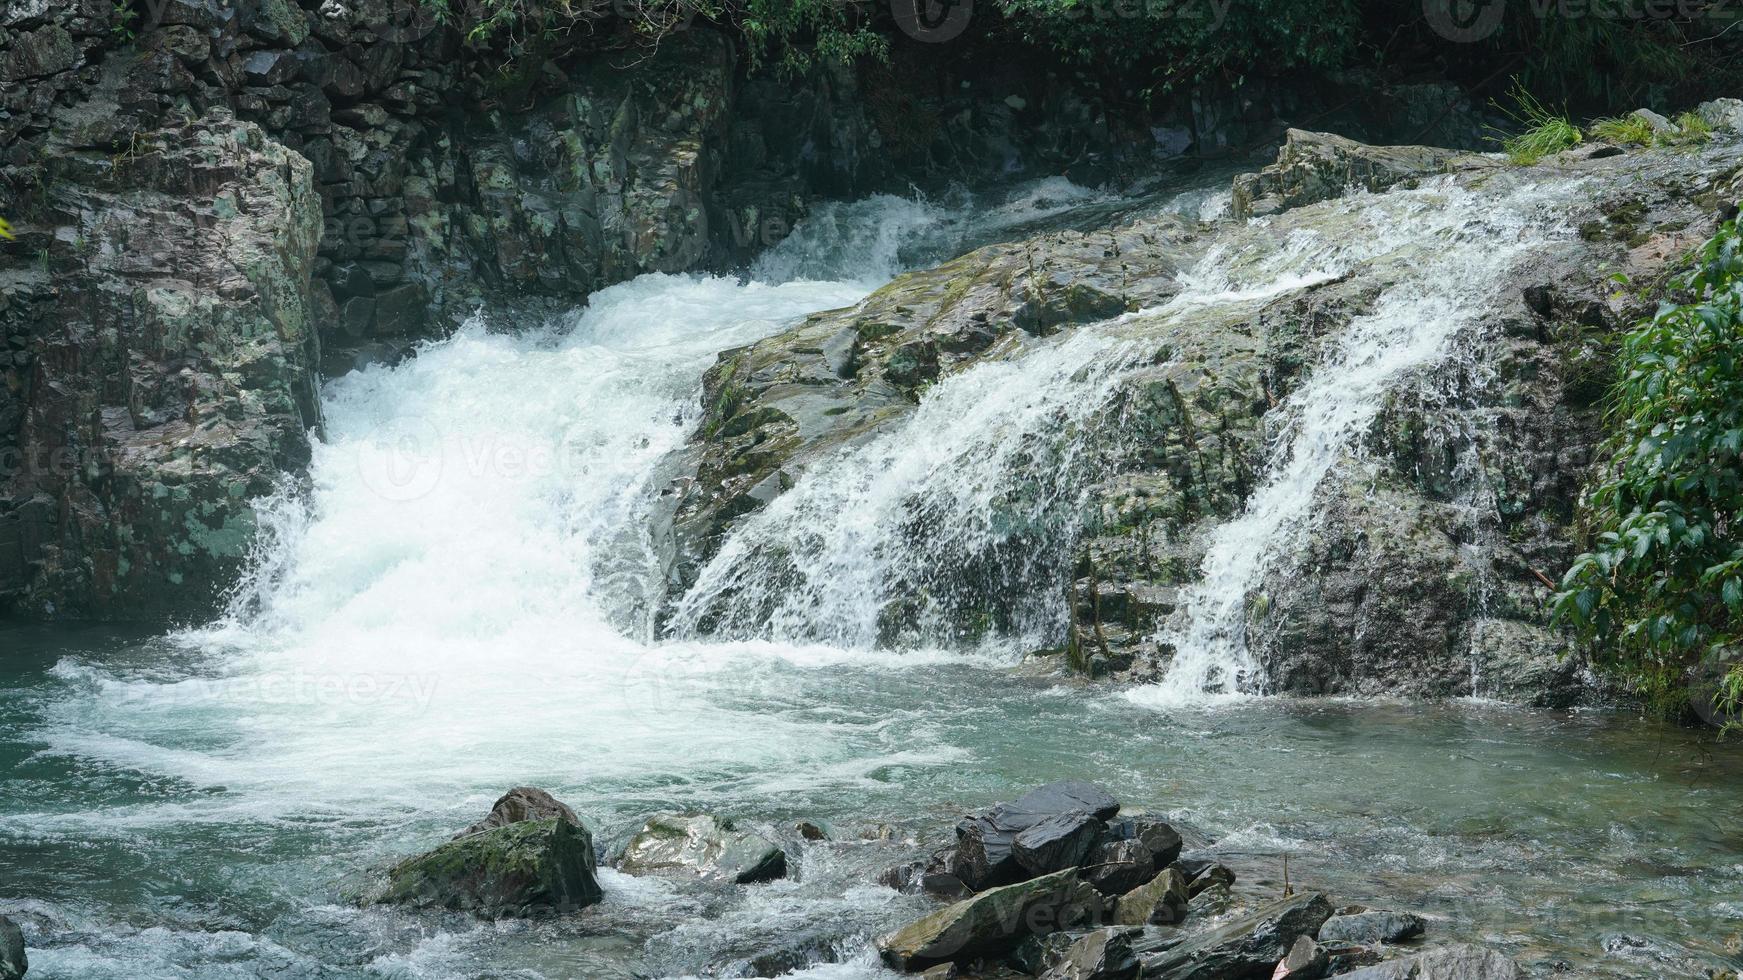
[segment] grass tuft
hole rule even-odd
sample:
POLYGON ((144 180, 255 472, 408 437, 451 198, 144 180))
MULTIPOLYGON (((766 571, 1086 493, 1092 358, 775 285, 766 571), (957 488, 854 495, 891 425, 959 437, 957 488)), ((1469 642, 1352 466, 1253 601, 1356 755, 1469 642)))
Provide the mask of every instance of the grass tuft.
POLYGON ((1509 94, 1513 107, 1496 106, 1522 128, 1518 132, 1498 139, 1511 161, 1522 166, 1534 164, 1544 157, 1576 146, 1583 141, 1583 133, 1563 114, 1553 112, 1515 80, 1509 94))

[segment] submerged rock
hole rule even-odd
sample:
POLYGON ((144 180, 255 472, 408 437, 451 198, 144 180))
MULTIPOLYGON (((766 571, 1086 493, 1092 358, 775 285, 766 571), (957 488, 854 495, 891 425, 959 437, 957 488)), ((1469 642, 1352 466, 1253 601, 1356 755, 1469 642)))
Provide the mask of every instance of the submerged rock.
POLYGON ((464 836, 391 868, 387 885, 375 901, 417 907, 440 907, 472 912, 488 917, 524 916, 542 911, 564 911, 600 902, 604 895, 595 877, 595 856, 589 831, 565 818, 523 821, 464 836))
POLYGON ((1522 974, 1517 964, 1505 955, 1473 945, 1458 945, 1428 951, 1403 959, 1384 962, 1339 975, 1340 980, 1517 980, 1522 974))
POLYGON ((745 884, 782 878, 787 872, 786 854, 777 844, 756 833, 735 828, 731 821, 704 815, 659 814, 649 819, 629 842, 618 863, 619 870, 632 874, 687 872, 709 879, 745 884))
POLYGON ((0 916, 0 980, 20 980, 28 970, 28 960, 20 927, 8 917, 0 916))
POLYGON ((939 910, 876 940, 884 961, 897 970, 913 972, 944 962, 1009 952, 1029 935, 1051 933, 1093 920, 1100 912, 1103 900, 1095 890, 1077 878, 1076 870, 1066 870, 1020 883, 993 888, 939 910))
POLYGON ((1425 933, 1425 922, 1421 917, 1410 913, 1376 910, 1335 916, 1327 921, 1318 934, 1320 939, 1325 943, 1393 944, 1420 937, 1425 933))
POLYGON ((1235 980, 1268 975, 1302 936, 1312 937, 1330 915, 1333 907, 1323 894, 1311 893, 1284 899, 1248 914, 1211 931, 1186 938, 1177 945, 1143 956, 1143 975, 1154 980, 1235 980))

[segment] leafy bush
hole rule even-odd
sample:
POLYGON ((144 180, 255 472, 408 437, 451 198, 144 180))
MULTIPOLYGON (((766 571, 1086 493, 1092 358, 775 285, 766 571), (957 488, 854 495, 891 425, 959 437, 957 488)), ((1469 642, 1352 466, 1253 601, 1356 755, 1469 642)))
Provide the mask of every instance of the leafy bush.
POLYGON ((1625 336, 1608 418, 1612 432, 1604 451, 1609 462, 1583 502, 1595 533, 1590 550, 1573 561, 1552 601, 1554 615, 1592 645, 1595 661, 1668 715, 1683 710, 1693 690, 1696 710, 1734 725, 1743 691, 1743 552, 1743 484, 1743 237, 1732 220, 1701 248, 1694 269, 1672 280, 1660 309, 1625 336))

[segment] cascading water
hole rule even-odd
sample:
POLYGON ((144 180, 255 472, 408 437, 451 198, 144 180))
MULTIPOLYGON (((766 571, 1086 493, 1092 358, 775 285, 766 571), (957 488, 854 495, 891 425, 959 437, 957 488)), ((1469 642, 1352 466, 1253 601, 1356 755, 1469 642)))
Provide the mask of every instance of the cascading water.
POLYGON ((1465 329, 1490 307, 1489 289, 1525 252, 1567 232, 1558 218, 1559 204, 1577 191, 1575 182, 1545 182, 1522 189, 1483 192, 1461 188, 1444 179, 1417 190, 1353 198, 1345 207, 1360 209, 1360 233, 1320 246, 1321 260, 1342 267, 1383 261, 1395 265, 1390 286, 1378 297, 1371 312, 1354 319, 1335 349, 1283 406, 1285 422, 1274 439, 1266 474, 1238 517, 1214 530, 1197 581, 1186 592, 1177 615, 1163 627, 1159 639, 1176 653, 1161 683, 1130 692, 1139 704, 1170 705, 1201 699, 1208 694, 1263 690, 1263 679, 1245 635, 1252 592, 1270 566, 1291 551, 1293 538, 1305 527, 1318 489, 1335 464, 1357 450, 1356 443, 1383 407, 1385 397, 1406 377, 1435 368, 1465 329))

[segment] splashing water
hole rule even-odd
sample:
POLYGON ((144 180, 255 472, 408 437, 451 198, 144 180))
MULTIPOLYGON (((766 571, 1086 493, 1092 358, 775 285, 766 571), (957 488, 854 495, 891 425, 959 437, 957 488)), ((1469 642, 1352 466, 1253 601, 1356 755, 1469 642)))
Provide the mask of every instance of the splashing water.
POLYGON ((1574 182, 1550 182, 1492 195, 1461 188, 1444 179, 1418 190, 1355 198, 1348 206, 1360 210, 1361 229, 1341 242, 1317 249, 1292 241, 1297 256, 1320 252, 1318 261, 1340 267, 1383 262, 1395 267, 1392 284, 1378 297, 1371 312, 1354 319, 1334 351, 1284 406, 1286 422, 1274 442, 1267 473, 1239 516, 1214 530, 1196 582, 1186 590, 1180 610, 1158 637, 1176 653, 1161 683, 1131 691, 1128 696, 1142 704, 1165 706, 1263 689, 1262 671, 1247 642, 1246 630, 1251 593, 1274 562, 1289 553, 1311 510, 1316 491, 1337 462, 1349 453, 1383 407, 1385 396, 1405 378, 1440 363, 1459 333, 1489 310, 1489 290, 1521 255, 1566 231, 1556 219, 1560 203, 1578 190, 1574 182))

